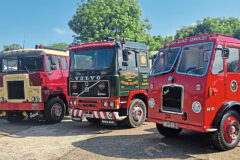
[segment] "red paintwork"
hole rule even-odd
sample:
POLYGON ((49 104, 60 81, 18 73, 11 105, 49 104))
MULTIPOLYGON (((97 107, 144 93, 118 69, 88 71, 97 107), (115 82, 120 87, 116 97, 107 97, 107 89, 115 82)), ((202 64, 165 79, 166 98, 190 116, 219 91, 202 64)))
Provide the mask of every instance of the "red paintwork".
MULTIPOLYGON (((210 37, 209 34, 201 35, 182 39, 178 39, 167 43, 162 49, 170 48, 175 47, 180 47, 182 48, 187 45, 208 42, 213 42, 214 46, 213 51, 207 73, 205 76, 201 77, 194 76, 181 74, 176 73, 176 67, 174 72, 162 75, 154 76, 150 76, 149 86, 153 84, 153 89, 149 88, 148 94, 150 98, 154 98, 156 103, 154 108, 148 107, 148 121, 154 122, 162 125, 164 120, 179 123, 179 128, 187 129, 196 131, 205 132, 209 129, 215 128, 213 126, 214 117, 216 117, 217 113, 220 108, 225 102, 232 101, 240 101, 239 95, 240 91, 238 88, 237 92, 233 93, 230 88, 230 84, 233 79, 240 83, 240 74, 236 73, 227 73, 227 64, 225 59, 224 62, 224 73, 216 75, 212 75, 211 69, 215 54, 215 48, 217 44, 223 44, 223 47, 236 47, 240 48, 240 40, 235 39, 230 37, 218 37, 219 35, 215 37, 210 37), (162 103, 161 99, 162 91, 162 86, 168 84, 172 84, 168 80, 168 76, 172 76, 174 80, 174 84, 178 84, 183 86, 184 88, 183 113, 185 112, 188 114, 188 118, 186 121, 183 114, 175 114, 173 113, 159 112, 159 109, 161 109, 162 103), (195 101, 199 101, 202 106, 201 112, 197 114, 192 111, 192 103, 195 101), (208 94, 208 87, 212 87, 213 91, 213 95, 209 97, 208 94), (201 85, 201 89, 197 92, 196 88, 197 83, 201 85)), ((178 65, 179 58, 176 63, 178 65)))
POLYGON ((39 111, 44 110, 44 103, 31 103, 25 102, 23 103, 0 103, 0 110, 5 111, 11 111, 9 110, 15 111, 13 110, 18 111, 39 111), (32 109, 32 104, 38 104, 38 109, 32 109))
MULTIPOLYGON (((7 74, 24 74, 28 73, 29 75, 30 86, 41 86, 42 90, 42 103, 38 103, 39 105, 39 109, 37 110, 44 110, 44 105, 48 100, 50 97, 54 96, 58 97, 65 96, 68 103, 69 99, 67 85, 67 79, 69 70, 62 70, 60 58, 59 61, 59 68, 58 70, 54 70, 47 72, 46 69, 46 57, 48 54, 44 53, 44 59, 43 63, 44 63, 43 71, 39 72, 29 72, 31 73, 25 72, 11 72, 7 74)), ((10 111, 15 110, 24 111, 22 110, 31 111, 35 111, 32 107, 32 103, 29 103, 25 101, 26 102, 20 103, 16 103, 0 102, 0 111, 10 111)), ((6 74, 0 72, 0 87, 3 87, 3 76, 6 74)), ((49 54, 50 56, 66 57, 68 67, 69 69, 69 56, 61 56, 49 54)), ((1 59, 0 58, 0 62, 1 64, 1 59)), ((0 71, 1 69, 1 65, 0 66, 0 71)))
POLYGON ((97 42, 87 43, 76 45, 69 47, 68 50, 83 49, 85 49, 90 47, 91 49, 95 47, 101 48, 102 47, 112 47, 116 45, 116 42, 102 41, 101 42, 97 42))

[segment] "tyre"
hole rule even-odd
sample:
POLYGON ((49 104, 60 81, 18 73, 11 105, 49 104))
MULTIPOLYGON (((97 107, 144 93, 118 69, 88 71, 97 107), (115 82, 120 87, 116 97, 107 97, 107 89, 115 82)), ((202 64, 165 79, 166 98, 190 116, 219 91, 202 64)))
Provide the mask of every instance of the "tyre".
POLYGON ((20 122, 26 117, 23 116, 21 112, 17 113, 12 113, 10 111, 7 115, 6 120, 13 123, 16 122, 20 122))
POLYGON ((46 103, 44 113, 44 118, 47 123, 56 123, 61 122, 62 118, 63 119, 65 112, 65 105, 63 101, 61 99, 57 98, 53 98, 51 99, 46 103))
POLYGON ((229 110, 231 111, 227 111, 223 116, 218 127, 218 131, 212 134, 212 140, 214 145, 221 150, 229 150, 234 148, 238 145, 240 138, 240 130, 239 132, 240 126, 240 118, 239 113, 233 110, 229 110))
POLYGON ((131 101, 128 114, 128 118, 126 119, 126 123, 129 127, 134 128, 141 126, 145 121, 146 119, 146 106, 144 102, 140 99, 135 99, 131 100, 131 101))
POLYGON ((100 120, 99 119, 91 118, 86 118, 88 122, 95 124, 99 124, 100 122, 100 120))
POLYGON ((159 133, 166 137, 175 137, 179 135, 182 130, 183 129, 176 129, 165 127, 164 126, 160 124, 156 124, 156 127, 159 133))

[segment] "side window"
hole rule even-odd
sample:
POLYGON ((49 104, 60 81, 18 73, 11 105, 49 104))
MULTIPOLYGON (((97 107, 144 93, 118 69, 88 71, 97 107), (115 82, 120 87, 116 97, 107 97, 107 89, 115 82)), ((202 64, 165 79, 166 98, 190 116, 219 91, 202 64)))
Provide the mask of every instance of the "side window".
POLYGON ((148 67, 148 64, 147 53, 146 53, 142 52, 144 53, 139 53, 139 66, 142 67, 148 67))
POLYGON ((51 71, 51 65, 50 67, 51 63, 50 56, 46 56, 46 69, 47 73, 49 71, 51 71))
POLYGON ((60 57, 62 69, 65 70, 69 69, 68 68, 67 63, 67 61, 65 57, 60 57))
POLYGON ((229 58, 227 60, 227 72, 239 72, 239 49, 235 48, 229 48, 230 52, 229 53, 229 58))
POLYGON ((216 50, 216 51, 212 67, 212 74, 215 75, 219 74, 223 72, 223 64, 222 51, 220 50, 216 50))
POLYGON ((132 68, 136 68, 136 53, 132 51, 131 51, 129 55, 128 66, 128 67, 132 68))
POLYGON ((58 70, 59 68, 59 60, 58 62, 59 57, 57 56, 51 56, 51 68, 53 66, 57 67, 53 70, 58 70))

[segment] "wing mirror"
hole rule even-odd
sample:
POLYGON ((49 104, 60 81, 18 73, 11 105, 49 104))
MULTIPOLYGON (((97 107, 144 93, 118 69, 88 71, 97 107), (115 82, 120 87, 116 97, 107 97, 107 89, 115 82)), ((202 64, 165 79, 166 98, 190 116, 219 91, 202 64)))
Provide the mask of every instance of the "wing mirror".
POLYGON ((128 61, 129 59, 129 52, 126 48, 125 51, 124 49, 122 55, 123 57, 123 61, 128 61))
POLYGON ((229 48, 224 48, 222 52, 222 58, 224 59, 228 59, 229 57, 229 51, 230 53, 229 48))

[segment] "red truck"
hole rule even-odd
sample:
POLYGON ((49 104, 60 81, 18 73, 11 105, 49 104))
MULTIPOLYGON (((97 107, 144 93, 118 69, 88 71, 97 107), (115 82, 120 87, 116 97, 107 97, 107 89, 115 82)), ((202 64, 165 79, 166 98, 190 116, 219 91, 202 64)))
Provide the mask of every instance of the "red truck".
POLYGON ((123 41, 116 41, 110 38, 108 40, 99 42, 87 43, 73 46, 69 48, 70 52, 70 66, 69 77, 70 111, 73 120, 80 121, 84 118, 91 122, 97 123, 99 122, 107 124, 118 124, 115 122, 123 122, 131 127, 138 127, 145 121, 147 112, 147 102, 148 74, 149 70, 148 49, 147 45, 137 42, 123 41))
POLYGON ((33 49, 7 50, 0 55, 0 116, 11 122, 20 121, 24 119, 27 116, 31 118, 42 118, 49 123, 55 123, 60 122, 63 118, 68 105, 69 98, 67 95, 67 83, 69 60, 69 56, 68 52, 47 47, 43 47, 43 45, 39 45, 33 49))
POLYGON ((228 150, 237 146, 240 139, 240 90, 239 86, 240 82, 239 60, 240 40, 232 38, 231 36, 217 33, 210 33, 176 40, 166 43, 164 47, 160 49, 158 54, 150 71, 149 90, 148 94, 149 98, 148 121, 156 123, 156 127, 161 134, 168 137, 176 136, 184 129, 202 132, 211 132, 212 141, 215 146, 222 150, 228 150))

